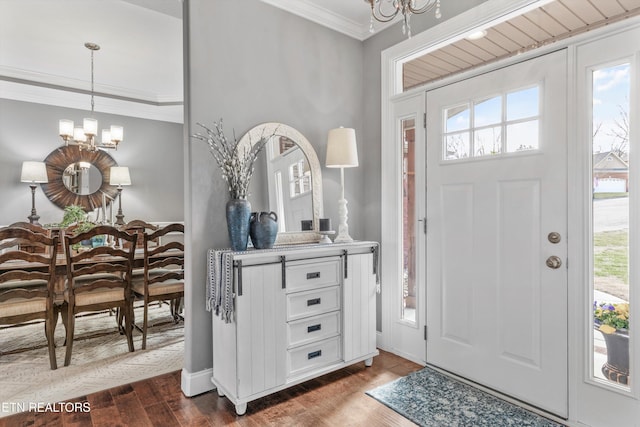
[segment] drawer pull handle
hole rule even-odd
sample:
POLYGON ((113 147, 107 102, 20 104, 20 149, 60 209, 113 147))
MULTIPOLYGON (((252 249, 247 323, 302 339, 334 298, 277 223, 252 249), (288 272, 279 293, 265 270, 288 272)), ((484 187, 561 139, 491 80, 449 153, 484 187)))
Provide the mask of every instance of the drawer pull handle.
POLYGON ((321 324, 318 324, 314 325, 308 326, 307 330, 308 332, 309 333, 321 330, 321 324))
POLYGON ((320 272, 313 272, 311 273, 307 273, 306 277, 308 281, 309 280, 312 279, 316 279, 320 278, 320 272))
POLYGON ((322 350, 318 350, 310 353, 308 353, 308 360, 319 357, 322 355, 322 350))
POLYGON ((315 299, 311 299, 307 300, 307 306, 311 306, 321 304, 321 298, 313 298, 315 299))

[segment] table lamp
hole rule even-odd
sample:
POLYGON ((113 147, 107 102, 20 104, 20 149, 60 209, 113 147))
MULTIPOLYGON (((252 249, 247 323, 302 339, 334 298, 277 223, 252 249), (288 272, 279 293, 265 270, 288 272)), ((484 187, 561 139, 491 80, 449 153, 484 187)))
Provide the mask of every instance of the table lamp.
POLYGON ((326 157, 326 167, 331 168, 340 168, 341 174, 341 198, 338 203, 339 223, 338 234, 334 241, 337 243, 353 241, 348 232, 348 214, 347 203, 344 192, 344 168, 358 167, 358 160, 355 130, 351 128, 340 127, 329 131, 326 157))
POLYGON ((47 183, 48 179, 46 165, 44 162, 30 161, 24 161, 22 165, 21 178, 21 182, 28 182, 30 185, 32 196, 32 205, 31 214, 28 218, 31 224, 40 225, 38 221, 40 217, 36 212, 35 203, 35 191, 37 183, 47 183))
POLYGON ((110 178, 109 185, 117 185, 118 197, 118 206, 119 204, 115 225, 125 225, 124 216, 122 212, 122 205, 121 200, 122 186, 131 185, 131 181, 128 167, 110 167, 110 178))

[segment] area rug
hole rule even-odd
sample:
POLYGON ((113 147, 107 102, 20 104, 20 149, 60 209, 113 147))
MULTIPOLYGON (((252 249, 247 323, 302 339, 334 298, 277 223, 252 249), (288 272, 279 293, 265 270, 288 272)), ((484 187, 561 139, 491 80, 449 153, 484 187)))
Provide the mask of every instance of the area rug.
MULTIPOLYGON (((110 388, 182 369, 184 350, 184 333, 183 322, 173 324, 168 305, 152 305, 149 311, 150 323, 158 325, 148 330, 146 350, 141 350, 142 333, 134 331, 134 352, 128 352, 126 338, 118 332, 114 316, 104 313, 77 318, 71 365, 64 368, 64 328, 61 322, 57 325, 55 337, 58 370, 50 369, 43 322, 14 328, 0 329, 0 418, 19 411, 30 403, 51 403, 60 402, 110 388)), ((142 321, 142 307, 135 308, 136 320, 142 321)))
POLYGON ((485 392, 444 375, 428 367, 367 392, 367 394, 420 426, 432 427, 494 427, 499 426, 530 427, 553 427, 562 425, 493 396, 485 392))

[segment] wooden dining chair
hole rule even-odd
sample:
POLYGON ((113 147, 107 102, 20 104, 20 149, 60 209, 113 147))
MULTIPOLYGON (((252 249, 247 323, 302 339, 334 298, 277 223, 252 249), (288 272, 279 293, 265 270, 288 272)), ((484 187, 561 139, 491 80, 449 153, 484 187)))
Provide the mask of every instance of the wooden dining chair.
MULTIPOLYGON (((48 237, 51 237, 51 231, 48 229, 46 229, 39 225, 28 223, 30 222, 19 221, 21 222, 14 222, 7 227, 17 228, 21 228, 26 229, 39 234, 42 234, 48 237)), ((48 249, 41 245, 31 246, 28 242, 24 242, 20 242, 18 248, 26 252, 37 252, 41 253, 48 249)), ((4 246, 10 247, 13 245, 8 243, 10 242, 5 242, 4 246)))
POLYGON ((67 278, 64 295, 64 305, 62 311, 63 321, 67 328, 65 366, 69 365, 71 358, 74 337, 75 315, 82 312, 93 312, 111 309, 117 309, 123 313, 124 321, 124 331, 130 352, 134 351, 132 336, 133 308, 132 309, 133 295, 131 289, 131 276, 137 236, 129 234, 111 226, 101 225, 88 231, 73 235, 65 234, 64 238, 67 278), (127 247, 100 246, 79 251, 72 250, 74 244, 102 234, 113 241, 122 241, 128 243, 127 247))
POLYGON ((182 241, 170 241, 164 244, 157 244, 168 234, 179 233, 184 234, 184 225, 177 223, 164 226, 153 233, 144 233, 144 275, 142 281, 138 280, 133 282, 133 292, 144 299, 144 308, 142 349, 146 349, 146 340, 148 328, 148 308, 150 303, 156 301, 170 301, 171 311, 174 321, 178 321, 178 311, 180 303, 184 296, 184 245, 182 241))
POLYGON ((119 229, 128 233, 131 234, 133 233, 138 234, 137 247, 142 249, 143 245, 143 234, 146 233, 155 231, 159 229, 159 226, 149 223, 143 220, 136 219, 130 221, 124 225, 120 226, 119 229))
POLYGON ((0 229, 0 246, 4 249, 0 256, 0 325, 13 325, 40 319, 45 319, 45 334, 47 341, 51 370, 57 369, 54 339, 55 326, 58 312, 54 304, 55 269, 56 262, 58 237, 51 238, 44 234, 32 231, 26 228, 9 226, 0 229), (25 245, 31 248, 42 249, 35 252, 27 252, 20 248, 25 245))

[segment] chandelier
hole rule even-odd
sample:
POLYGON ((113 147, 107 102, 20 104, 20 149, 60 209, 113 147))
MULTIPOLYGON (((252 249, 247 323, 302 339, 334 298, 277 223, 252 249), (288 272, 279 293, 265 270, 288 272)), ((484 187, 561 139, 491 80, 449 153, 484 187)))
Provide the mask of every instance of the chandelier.
POLYGON ((400 13, 403 15, 403 24, 402 29, 409 39, 411 35, 410 18, 412 14, 421 14, 429 11, 435 8, 435 15, 436 19, 441 19, 440 4, 440 0, 363 0, 371 5, 371 14, 369 30, 372 34, 374 31, 374 19, 383 23, 391 21, 400 13))
POLYGON ((74 123, 72 120, 62 119, 59 122, 59 134, 65 142, 67 146, 71 144, 78 146, 81 151, 84 149, 91 152, 95 152, 99 149, 117 149, 118 145, 123 140, 123 126, 111 125, 109 129, 102 129, 102 136, 100 145, 96 143, 96 137, 98 133, 98 122, 94 117, 94 52, 100 49, 100 45, 88 42, 83 45, 91 51, 91 117, 83 119, 83 127, 74 127, 74 123))

